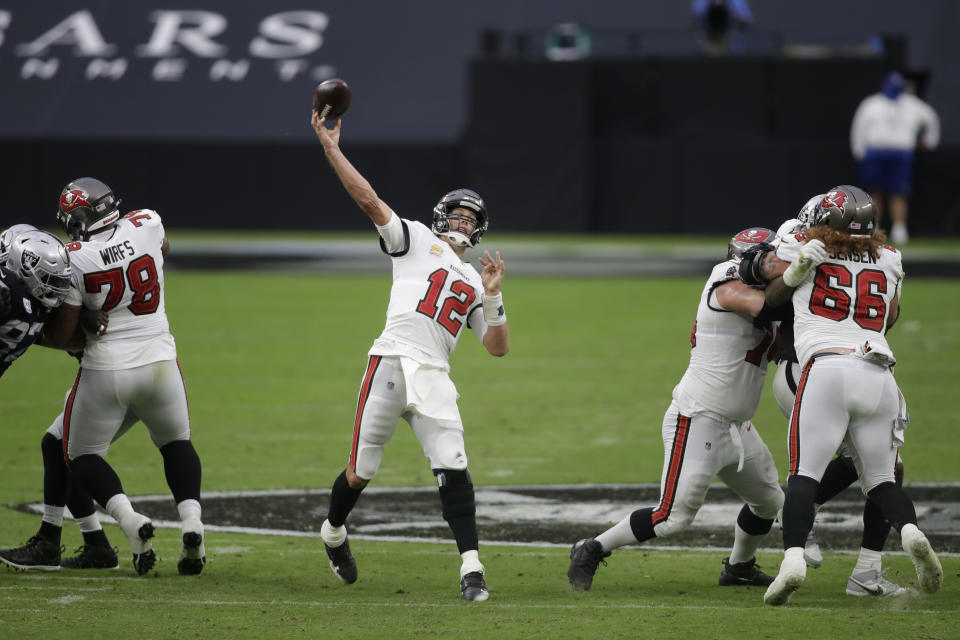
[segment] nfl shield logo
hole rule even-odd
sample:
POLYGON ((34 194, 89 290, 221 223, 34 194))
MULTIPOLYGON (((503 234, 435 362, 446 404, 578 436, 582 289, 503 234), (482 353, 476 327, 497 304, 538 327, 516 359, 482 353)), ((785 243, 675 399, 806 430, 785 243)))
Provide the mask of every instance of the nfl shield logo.
POLYGON ((712 446, 711 441, 710 443, 709 441, 705 443, 705 449, 707 450, 711 450, 712 446))

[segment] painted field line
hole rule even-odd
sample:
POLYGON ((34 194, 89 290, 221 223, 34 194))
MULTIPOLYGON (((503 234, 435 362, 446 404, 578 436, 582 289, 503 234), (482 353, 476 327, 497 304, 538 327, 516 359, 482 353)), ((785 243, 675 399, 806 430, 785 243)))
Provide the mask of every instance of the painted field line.
MULTIPOLYGON (((402 603, 386 601, 370 602, 338 601, 244 600, 202 600, 151 598, 151 605, 200 606, 264 607, 280 606, 307 607, 329 609, 356 608, 364 609, 379 608, 413 609, 428 608, 440 609, 470 607, 459 601, 447 603, 402 603)), ((674 605, 633 603, 611 604, 591 604, 581 599, 577 602, 568 604, 530 604, 500 603, 490 600, 478 606, 486 608, 527 610, 531 609, 552 610, 580 610, 584 609, 674 611, 678 610, 701 611, 715 611, 754 612, 765 607, 759 603, 755 606, 743 607, 716 605, 674 605)), ((791 605, 782 610, 827 613, 836 613, 836 609, 821 607, 807 607, 791 605)), ((898 614, 935 615, 943 615, 945 611, 920 609, 912 610, 898 609, 898 614)), ((25 598, 2 598, 8 601, 35 601, 35 599, 25 598)), ((115 602, 126 602, 137 599, 133 595, 130 599, 122 598, 115 602)), ((54 599, 49 602, 60 604, 61 599, 54 599)))

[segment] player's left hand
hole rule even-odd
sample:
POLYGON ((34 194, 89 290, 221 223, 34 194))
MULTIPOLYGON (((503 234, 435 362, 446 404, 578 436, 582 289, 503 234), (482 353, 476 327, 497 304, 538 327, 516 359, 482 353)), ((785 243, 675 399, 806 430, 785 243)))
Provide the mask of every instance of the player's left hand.
POLYGON ((481 256, 478 260, 483 267, 481 277, 485 291, 489 295, 495 295, 499 293, 500 288, 505 272, 505 263, 501 258, 499 252, 496 252, 495 257, 492 257, 489 251, 485 251, 485 258, 481 256))

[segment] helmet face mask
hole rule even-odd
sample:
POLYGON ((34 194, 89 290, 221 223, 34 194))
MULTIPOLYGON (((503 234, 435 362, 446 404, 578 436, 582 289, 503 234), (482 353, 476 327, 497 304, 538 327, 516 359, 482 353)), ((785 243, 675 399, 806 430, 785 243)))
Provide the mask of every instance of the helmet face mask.
POLYGON ((760 227, 753 227, 744 230, 735 235, 730 241, 728 245, 727 259, 739 260, 742 256, 744 251, 759 244, 772 242, 776 236, 775 232, 769 229, 760 227))
POLYGON ((44 231, 35 230, 22 233, 13 241, 8 258, 9 268, 17 272, 29 293, 46 307, 51 309, 60 305, 70 291, 72 271, 67 250, 59 239, 44 231))
POLYGON ((60 194, 57 218, 72 241, 81 241, 93 233, 108 228, 119 219, 119 207, 120 201, 106 184, 94 178, 86 177, 74 180, 64 187, 60 194))
POLYGON ((16 224, 11 226, 0 234, 0 266, 7 266, 10 268, 15 268, 11 265, 8 265, 8 257, 13 241, 22 233, 29 231, 37 231, 35 226, 27 224, 16 224))
POLYGON ((870 196, 860 188, 850 185, 840 185, 827 192, 815 207, 810 226, 828 226, 837 230, 858 236, 870 236, 875 232, 877 215, 876 208, 870 196))
POLYGON ((444 195, 433 209, 433 218, 431 229, 435 234, 451 238, 458 246, 473 247, 479 243, 488 226, 488 217, 485 204, 481 197, 473 190, 461 188, 450 192, 444 195), (476 217, 476 224, 469 237, 459 231, 450 231, 450 215, 456 208, 463 208, 473 213, 476 217))

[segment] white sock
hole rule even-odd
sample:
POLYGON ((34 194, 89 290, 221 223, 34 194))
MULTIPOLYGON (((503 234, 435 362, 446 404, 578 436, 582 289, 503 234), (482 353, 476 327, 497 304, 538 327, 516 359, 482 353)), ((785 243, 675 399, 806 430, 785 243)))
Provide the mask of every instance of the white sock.
POLYGON ((42 521, 50 524, 56 527, 62 527, 62 524, 64 516, 64 506, 57 506, 45 504, 43 506, 43 512, 42 521))
POLYGON ((194 520, 201 520, 202 509, 200 503, 194 499, 187 499, 177 504, 177 508, 181 519, 181 521, 194 520))
POLYGON ((76 521, 82 533, 88 533, 102 530, 102 526, 95 512, 94 514, 80 518, 76 518, 76 521))
POLYGON ((784 555, 784 561, 791 559, 795 561, 799 561, 803 566, 805 571, 806 565, 805 561, 803 557, 804 547, 792 547, 785 550, 784 555))
POLYGON ((335 528, 330 524, 328 520, 324 520, 321 529, 320 535, 326 545, 330 547, 338 547, 342 545, 347 537, 347 532, 344 525, 335 528))
POLYGON ((129 500, 125 494, 119 493, 109 499, 105 507, 106 512, 119 523, 135 513, 129 500))
POLYGON ((737 564, 748 561, 755 557, 755 553, 761 542, 766 538, 767 534, 755 535, 747 534, 737 523, 735 526, 735 537, 733 546, 729 558, 729 564, 737 564))
POLYGON ((854 570, 880 570, 882 561, 882 552, 867 549, 861 547, 859 556, 856 564, 854 570))
POLYGON ((611 551, 620 547, 632 544, 637 544, 638 540, 634 534, 630 523, 632 513, 595 538, 601 545, 603 551, 611 551))
POLYGON ((461 578, 469 573, 476 572, 484 573, 484 568, 479 559, 479 554, 478 550, 469 550, 461 553, 462 561, 462 565, 460 571, 461 578))

